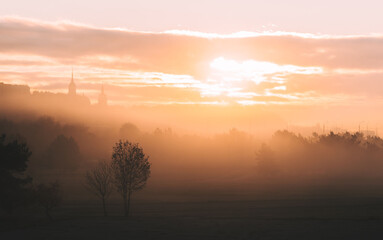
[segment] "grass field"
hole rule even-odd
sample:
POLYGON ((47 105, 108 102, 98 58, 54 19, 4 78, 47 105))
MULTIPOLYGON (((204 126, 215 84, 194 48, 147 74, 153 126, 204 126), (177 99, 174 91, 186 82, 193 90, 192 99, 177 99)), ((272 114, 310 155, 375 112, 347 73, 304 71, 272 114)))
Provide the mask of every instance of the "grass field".
POLYGON ((48 221, 42 216, 28 217, 10 220, 3 219, 2 228, 0 239, 146 239, 348 239, 383 239, 383 199, 377 198, 361 199, 323 199, 232 201, 183 202, 133 202, 132 215, 128 219, 121 216, 119 205, 109 206, 110 216, 101 218, 101 209, 95 203, 87 204, 67 204, 56 210, 54 214, 54 221, 48 221))

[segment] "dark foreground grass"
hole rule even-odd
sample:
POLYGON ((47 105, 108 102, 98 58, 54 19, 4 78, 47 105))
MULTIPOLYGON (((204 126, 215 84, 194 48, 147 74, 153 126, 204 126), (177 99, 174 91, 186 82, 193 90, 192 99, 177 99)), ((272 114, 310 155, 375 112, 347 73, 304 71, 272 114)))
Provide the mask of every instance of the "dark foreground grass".
POLYGON ((134 202, 132 216, 126 218, 119 216, 120 210, 117 205, 110 206, 110 217, 100 217, 101 210, 96 204, 86 204, 66 205, 55 211, 55 221, 48 221, 43 216, 33 217, 15 218, 11 221, 3 218, 0 239, 146 239, 348 239, 383 239, 383 199, 318 199, 314 200, 225 201, 203 202, 134 202))

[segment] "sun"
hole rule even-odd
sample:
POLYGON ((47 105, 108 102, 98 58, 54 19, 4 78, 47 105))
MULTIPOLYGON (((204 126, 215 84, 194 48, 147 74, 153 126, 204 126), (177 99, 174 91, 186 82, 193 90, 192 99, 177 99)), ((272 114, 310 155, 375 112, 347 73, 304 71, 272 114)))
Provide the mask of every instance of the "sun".
POLYGON ((281 65, 273 62, 257 61, 252 59, 240 61, 218 57, 211 61, 210 66, 210 72, 205 82, 198 84, 200 91, 202 97, 209 97, 219 101, 234 102, 244 105, 257 104, 264 104, 269 103, 263 99, 270 99, 274 97, 290 99, 295 99, 295 97, 290 95, 287 91, 286 82, 286 76, 292 74, 317 74, 322 72, 322 69, 317 67, 306 67, 291 65, 281 65), (257 99, 262 99, 262 101, 258 101, 257 99))

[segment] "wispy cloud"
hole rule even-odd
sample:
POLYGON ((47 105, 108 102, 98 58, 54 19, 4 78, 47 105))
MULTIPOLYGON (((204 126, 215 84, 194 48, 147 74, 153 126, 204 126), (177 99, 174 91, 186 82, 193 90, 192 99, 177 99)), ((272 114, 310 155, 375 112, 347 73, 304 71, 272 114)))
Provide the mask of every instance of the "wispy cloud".
POLYGON ((0 81, 29 84, 32 88, 38 90, 65 91, 70 72, 71 66, 75 66, 75 75, 80 89, 87 93, 92 99, 96 99, 100 83, 105 84, 111 101, 133 104, 181 102, 259 104, 305 104, 316 103, 322 99, 324 103, 331 99, 342 103, 350 98, 367 99, 380 94, 376 87, 380 85, 383 63, 383 35, 349 36, 335 36, 285 32, 243 32, 225 35, 177 30, 161 32, 140 32, 123 29, 100 28, 66 21, 56 22, 49 22, 13 17, 1 17, 0 22, 0 81))

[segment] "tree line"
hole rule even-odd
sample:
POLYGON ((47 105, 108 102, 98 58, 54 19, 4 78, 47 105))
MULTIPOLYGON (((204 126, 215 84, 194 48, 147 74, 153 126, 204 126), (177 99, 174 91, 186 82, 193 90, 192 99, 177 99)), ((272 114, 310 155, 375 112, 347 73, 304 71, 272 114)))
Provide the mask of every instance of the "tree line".
POLYGON ((32 177, 25 175, 29 158, 32 154, 27 145, 16 140, 10 141, 6 141, 6 136, 1 134, 0 139, 0 190, 1 188, 0 203, 1 207, 8 215, 12 215, 15 209, 36 204, 44 208, 46 214, 51 220, 51 210, 59 205, 61 201, 60 190, 59 192, 60 187, 57 182, 46 184, 41 183, 36 186, 33 185, 32 177))
MULTIPOLYGON (((256 147, 257 151, 251 157, 251 165, 241 159, 248 159, 246 155, 242 156, 236 151, 231 152, 236 161, 231 161, 229 166, 241 165, 240 172, 244 176, 249 172, 256 177, 250 179, 255 183, 266 183, 262 179, 281 179, 285 181, 306 179, 327 180, 332 184, 345 180, 351 180, 356 181, 370 179, 376 183, 376 179, 383 179, 383 139, 377 136, 366 136, 361 133, 345 133, 314 134, 308 137, 286 131, 277 131, 267 143, 256 147)), ((120 140, 112 147, 112 153, 109 160, 99 162, 89 169, 91 165, 83 164, 84 172, 81 173, 88 190, 100 199, 104 215, 107 215, 107 204, 109 198, 114 191, 121 196, 124 215, 129 216, 132 195, 144 187, 151 174, 151 166, 149 158, 140 145, 129 141, 120 140)), ((0 200, 1 208, 9 214, 21 206, 33 204, 40 206, 49 218, 53 209, 61 204, 63 191, 59 182, 51 182, 39 184, 27 174, 27 169, 32 153, 22 138, 12 138, 2 135, 0 139, 0 200)), ((203 171, 208 164, 214 165, 214 169, 208 169, 207 173, 213 176, 219 172, 218 168, 225 164, 224 158, 229 149, 234 147, 231 140, 236 138, 239 145, 245 150, 250 147, 246 145, 249 140, 238 131, 232 131, 224 137, 225 149, 216 147, 209 152, 201 151, 200 155, 193 155, 195 149, 205 149, 205 146, 179 148, 172 146, 175 151, 182 151, 183 159, 174 158, 166 167, 176 169, 184 174, 190 174, 186 168, 177 168, 188 157, 218 154, 217 158, 222 156, 221 162, 216 161, 208 162, 203 165, 199 164, 201 160, 196 158, 199 168, 191 174, 203 171), (184 149, 191 150, 186 153, 184 149)), ((58 135, 56 138, 52 133, 49 139, 53 139, 44 154, 50 156, 51 161, 63 161, 62 165, 58 165, 58 169, 64 169, 69 165, 64 161, 71 161, 71 157, 80 155, 79 147, 72 137, 58 135), (73 154, 66 155, 69 151, 73 154)), ((165 158, 169 155, 161 155, 157 153, 165 145, 170 145, 168 140, 171 133, 165 133, 158 131, 154 135, 161 140, 156 154, 152 151, 150 156, 165 158)), ((125 126, 122 130, 132 134, 138 131, 131 126, 125 126)), ((180 142, 185 145, 197 142, 180 142)), ((174 142, 180 138, 174 137, 174 142)), ((145 145, 145 151, 150 148, 145 145)))
MULTIPOLYGON (((26 174, 29 159, 32 154, 26 143, 21 142, 18 140, 11 140, 7 141, 6 135, 0 135, 0 207, 11 217, 14 210, 20 207, 28 207, 32 205, 37 205, 44 209, 45 213, 49 219, 52 219, 51 211, 60 205, 62 201, 59 181, 35 185, 32 178, 26 174)), ((114 189, 122 196, 125 216, 129 215, 131 195, 144 187, 150 175, 150 165, 149 158, 138 144, 127 141, 120 140, 115 144, 110 162, 102 161, 95 167, 86 173, 86 182, 88 190, 101 198, 105 217, 107 215, 106 208, 106 201, 114 189)))
POLYGON ((318 180, 326 180, 330 181, 336 178, 337 182, 344 181, 364 181, 371 179, 383 178, 383 139, 377 136, 366 136, 359 132, 353 133, 348 132, 338 133, 331 132, 327 134, 320 135, 315 133, 308 137, 304 137, 298 134, 286 131, 277 131, 270 140, 268 144, 263 144, 256 153, 256 170, 259 175, 270 178, 283 176, 290 179, 299 178, 314 178, 318 180))

